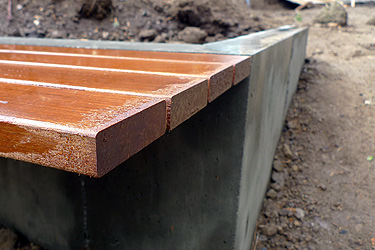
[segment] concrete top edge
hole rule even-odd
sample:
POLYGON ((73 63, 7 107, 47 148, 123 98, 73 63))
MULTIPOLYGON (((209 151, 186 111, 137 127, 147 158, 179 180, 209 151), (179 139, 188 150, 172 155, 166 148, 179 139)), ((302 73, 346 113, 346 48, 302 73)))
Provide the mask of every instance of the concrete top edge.
POLYGON ((104 41, 84 40, 62 39, 38 38, 4 37, 0 37, 0 44, 28 45, 39 46, 71 47, 74 48, 101 49, 137 50, 146 51, 172 52, 195 53, 229 54, 230 55, 242 55, 251 56, 275 44, 280 41, 293 36, 298 33, 307 31, 307 28, 298 28, 288 25, 273 29, 271 29, 238 37, 216 42, 201 44, 184 44, 162 43, 123 42, 115 41, 104 41))
POLYGON ((299 33, 307 32, 308 28, 298 28, 290 25, 286 25, 278 28, 255 33, 221 41, 201 45, 213 53, 215 52, 218 53, 236 55, 245 55, 250 56, 256 54, 261 51, 283 40, 290 38, 299 33))

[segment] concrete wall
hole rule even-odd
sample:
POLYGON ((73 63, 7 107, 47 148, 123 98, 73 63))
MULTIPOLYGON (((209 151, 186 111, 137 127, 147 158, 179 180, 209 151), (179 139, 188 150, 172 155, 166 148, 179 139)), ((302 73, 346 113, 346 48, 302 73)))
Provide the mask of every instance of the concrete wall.
POLYGON ((304 59, 305 49, 301 44, 306 45, 306 34, 299 34, 299 36, 284 40, 253 56, 247 112, 246 130, 242 168, 239 207, 235 249, 248 249, 253 235, 259 210, 260 210, 270 176, 273 159, 278 141, 283 127, 285 116, 293 94, 296 90, 299 74, 301 71, 304 59))
MULTIPOLYGON (((306 29, 284 31, 273 30, 228 41, 194 46, 196 50, 212 53, 241 54, 253 55, 251 76, 229 90, 201 111, 172 131, 159 139, 102 178, 95 179, 8 159, 0 159, 0 223, 20 231, 32 240, 52 250, 77 249, 138 249, 143 250, 166 249, 191 250, 230 249, 249 250, 258 214, 268 182, 275 150, 283 125, 287 108, 294 93, 304 58, 307 35, 306 29)), ((192 46, 174 48, 186 52, 192 46)))

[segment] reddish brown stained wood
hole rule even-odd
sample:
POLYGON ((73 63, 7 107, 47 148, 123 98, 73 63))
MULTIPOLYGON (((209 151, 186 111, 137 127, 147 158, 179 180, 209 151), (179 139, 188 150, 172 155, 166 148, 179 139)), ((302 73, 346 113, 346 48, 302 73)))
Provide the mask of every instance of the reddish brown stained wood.
POLYGON ((136 51, 92 49, 84 49, 57 47, 30 46, 14 45, 0 45, 0 59, 6 60, 36 62, 54 64, 104 68, 115 69, 153 72, 158 73, 189 75, 197 77, 206 77, 209 82, 208 99, 209 103, 230 88, 230 86, 236 84, 245 78, 250 72, 250 57, 246 56, 218 55, 213 54, 179 53, 164 52, 136 51), (227 77, 230 73, 233 77, 227 77), (233 70, 233 73, 228 72, 233 70))
POLYGON ((234 67, 232 66, 227 68, 220 70, 220 73, 213 75, 210 79, 209 83, 209 87, 208 94, 209 92, 208 98, 208 102, 211 102, 222 94, 226 91, 233 85, 234 75, 234 67))
POLYGON ((97 136, 108 130, 113 131, 107 141, 113 146, 117 143, 112 141, 119 136, 132 147, 127 148, 129 154, 120 154, 113 156, 117 162, 122 162, 130 156, 161 136, 165 132, 166 122, 166 106, 165 101, 155 98, 107 93, 92 92, 88 95, 85 91, 48 88, 36 86, 26 86, 14 84, 0 83, 0 155, 3 156, 93 176, 103 175, 108 169, 112 169, 116 165, 100 165, 98 160, 103 154, 102 149, 97 143, 97 136), (116 135, 122 130, 113 130, 113 126, 118 126, 117 124, 134 128, 131 135, 116 135), (150 121, 150 125, 145 126, 144 120, 150 121))
POLYGON ((168 102, 167 100, 168 110, 167 115, 171 118, 168 121, 168 129, 171 130, 173 129, 189 118, 196 113, 201 109, 207 105, 206 99, 208 94, 207 86, 208 84, 206 80, 203 84, 198 84, 182 91, 178 94, 174 95, 168 102))
POLYGON ((142 96, 152 96, 165 99, 168 103, 168 112, 170 115, 168 121, 168 129, 174 128, 207 105, 207 96, 208 82, 203 78, 170 75, 157 75, 138 73, 114 72, 90 70, 80 70, 68 68, 59 68, 9 64, 0 63, 0 75, 4 78, 0 78, 4 82, 28 85, 33 85, 84 90, 98 92, 112 92, 142 96))
POLYGON ((179 88, 185 88, 199 81, 205 81, 204 78, 174 75, 162 75, 148 74, 133 72, 124 72, 101 70, 81 70, 67 67, 65 68, 47 67, 23 64, 18 65, 5 63, 0 63, 0 74, 1 78, 20 80, 19 84, 25 84, 46 85, 69 88, 89 88, 93 91, 117 91, 126 92, 138 95, 163 96, 170 96, 179 92, 179 88))
POLYGON ((96 139, 98 150, 97 158, 98 162, 98 166, 102 166, 98 171, 98 176, 102 176, 114 168, 151 143, 165 133, 165 111, 166 113, 165 103, 158 103, 160 104, 142 109, 142 111, 103 130, 98 133, 96 139), (164 118, 162 123, 161 117, 164 118))
POLYGON ((39 55, 23 53, 5 53, 0 51, 0 60, 4 60, 22 62, 31 62, 45 64, 54 64, 70 66, 75 66, 92 67, 106 69, 117 69, 121 70, 134 71, 177 74, 186 75, 193 75, 203 77, 208 77, 216 72, 220 64, 207 62, 203 64, 199 64, 193 61, 155 60, 145 60, 137 58, 117 58, 85 57, 67 56, 63 54, 58 56, 54 55, 39 55))
POLYGON ((251 58, 249 57, 245 57, 239 59, 234 62, 235 66, 234 73, 234 77, 233 84, 236 85, 250 75, 251 65, 251 58))
POLYGON ((28 46, 0 45, 0 139, 0 156, 8 157, 98 177, 103 175, 158 138, 164 133, 166 128, 173 129, 223 93, 246 77, 250 71, 250 57, 201 54, 114 50, 98 50, 28 46))

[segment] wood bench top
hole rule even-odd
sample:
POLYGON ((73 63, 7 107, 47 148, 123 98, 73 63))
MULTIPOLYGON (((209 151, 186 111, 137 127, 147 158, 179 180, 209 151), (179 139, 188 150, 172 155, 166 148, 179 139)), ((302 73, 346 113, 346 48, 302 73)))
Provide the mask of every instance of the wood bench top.
POLYGON ((141 51, 92 49, 84 49, 57 47, 14 45, 1 44, 0 49, 0 156, 97 177, 101 177, 164 134, 168 130, 173 129, 193 115, 234 85, 250 75, 250 56, 244 56, 141 51))

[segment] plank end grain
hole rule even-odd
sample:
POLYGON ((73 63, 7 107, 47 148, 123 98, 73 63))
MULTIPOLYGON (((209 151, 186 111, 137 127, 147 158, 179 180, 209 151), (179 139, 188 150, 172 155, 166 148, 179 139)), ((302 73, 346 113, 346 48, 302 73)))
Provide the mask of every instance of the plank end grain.
POLYGON ((221 68, 214 74, 210 77, 209 82, 208 98, 208 102, 212 102, 214 100, 229 89, 233 84, 233 80, 234 66, 226 66, 225 68, 221 68))
POLYGON ((247 77, 250 76, 251 64, 251 57, 247 57, 243 56, 244 59, 235 64, 234 77, 234 79, 233 84, 236 85, 247 77))
POLYGON ((204 108, 207 104, 208 86, 208 80, 200 79, 196 81, 195 85, 189 87, 175 95, 171 99, 168 103, 168 108, 167 106, 168 114, 168 130, 172 130, 195 114, 200 110, 204 108))
POLYGON ((100 177, 104 175, 157 139, 165 133, 166 129, 166 102, 163 100, 158 102, 153 105, 140 110, 132 114, 124 114, 125 119, 121 120, 117 123, 103 129, 96 136, 96 147, 98 168, 97 173, 94 177, 100 177))

